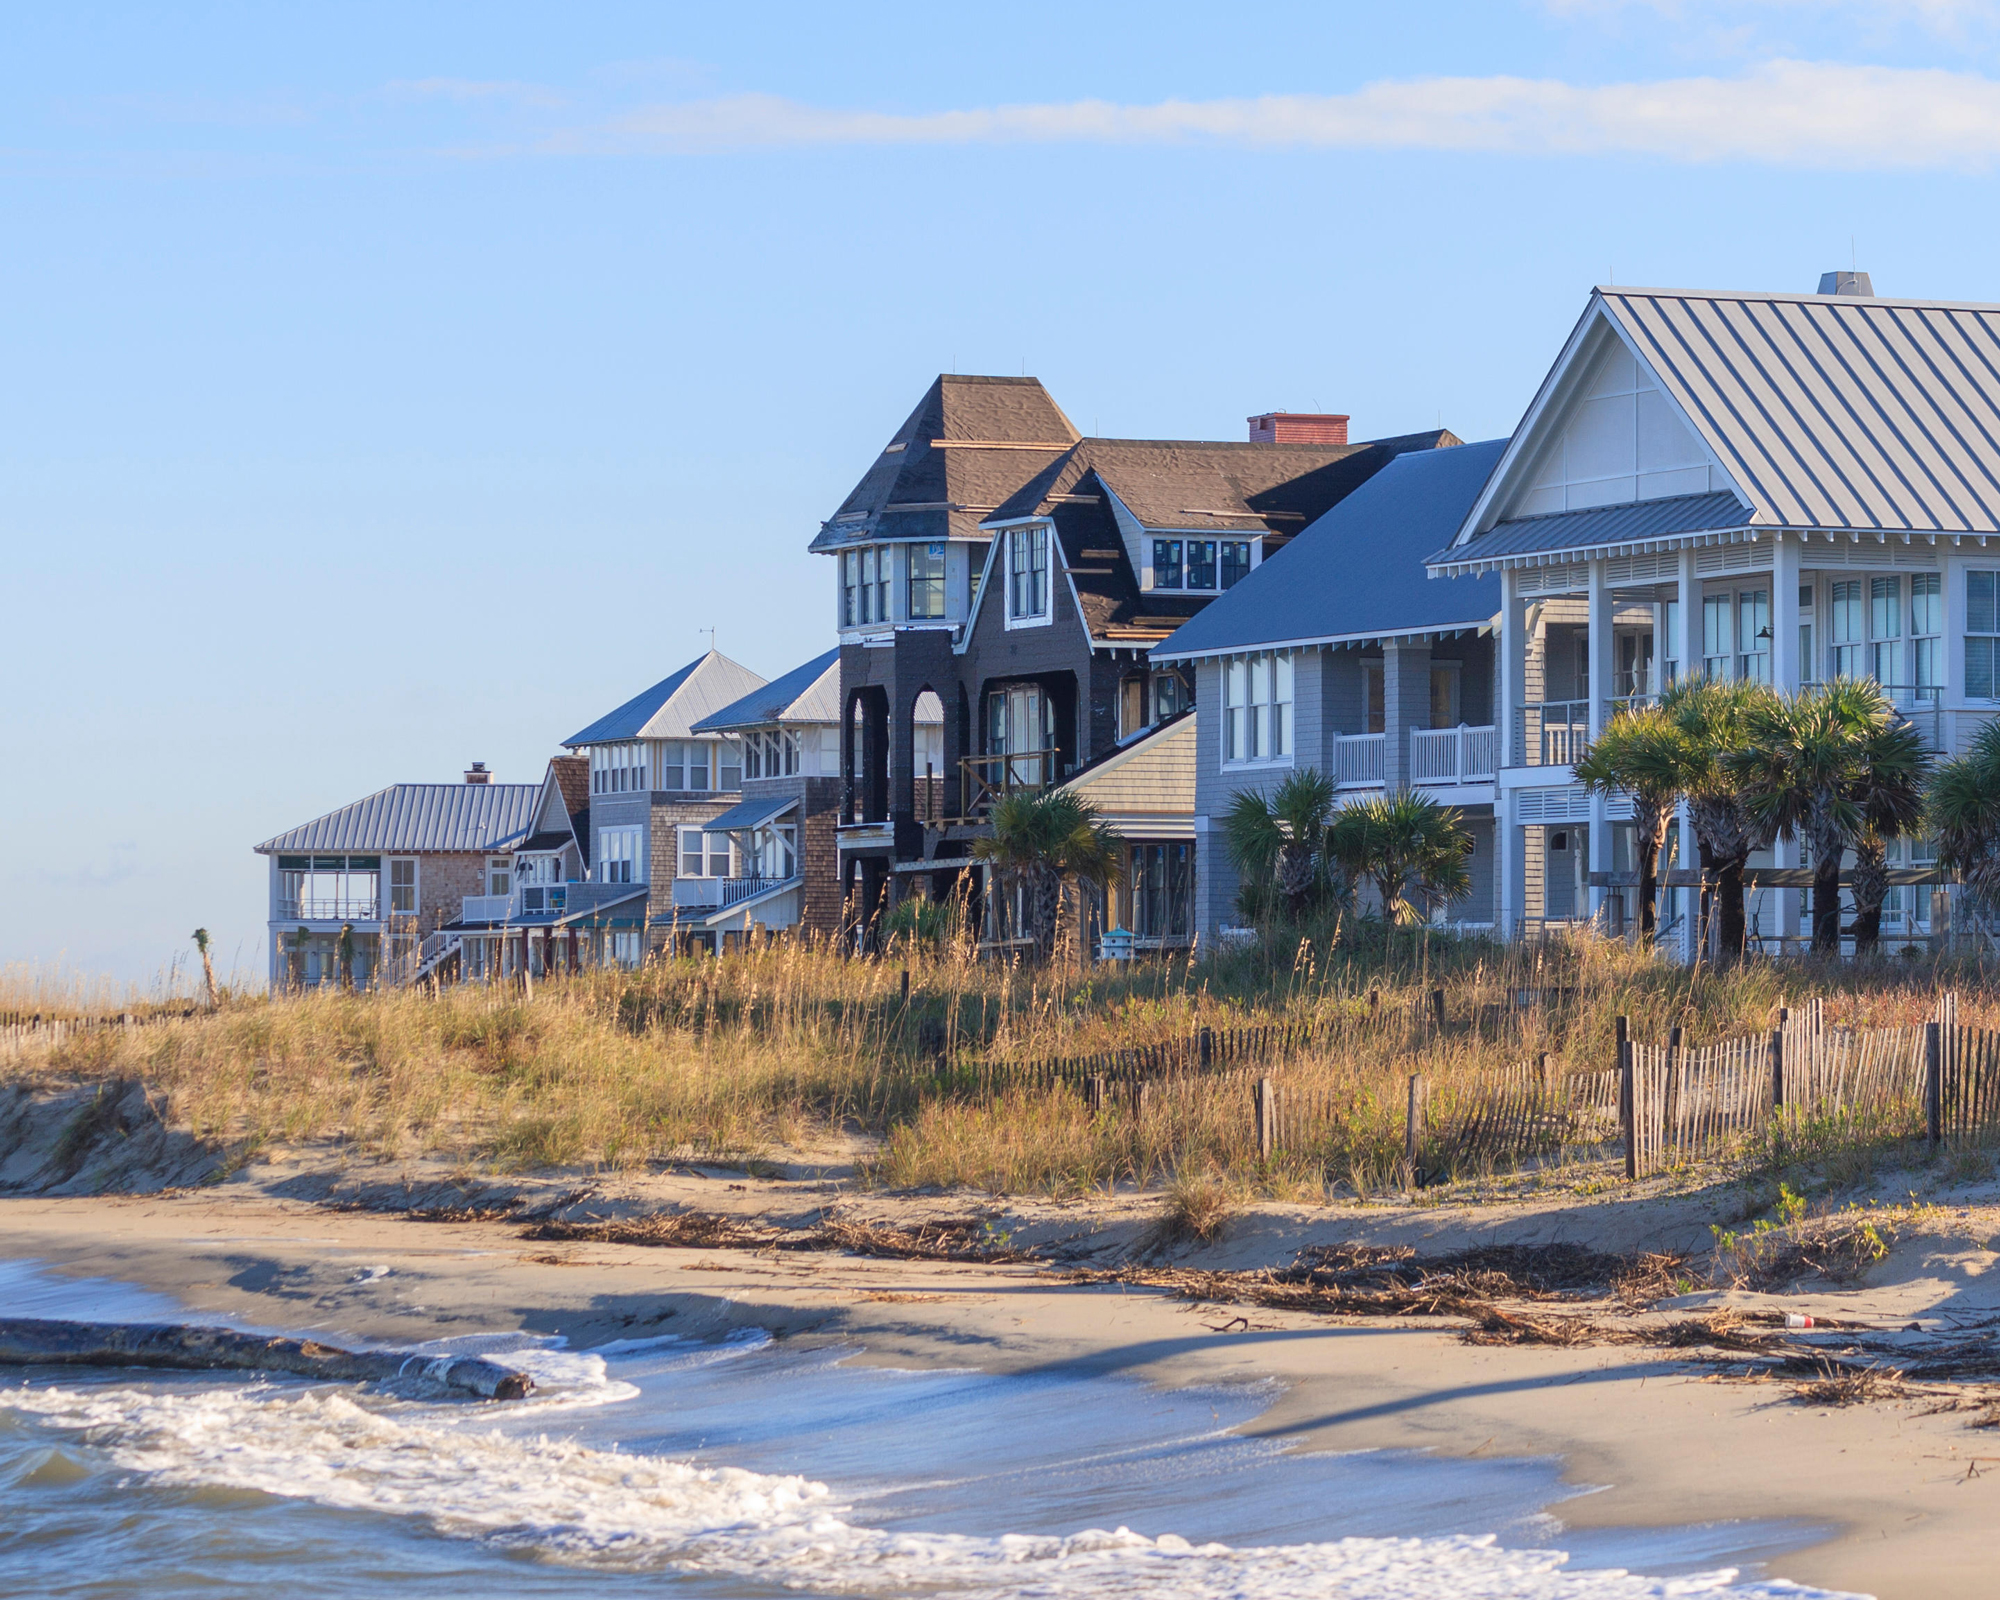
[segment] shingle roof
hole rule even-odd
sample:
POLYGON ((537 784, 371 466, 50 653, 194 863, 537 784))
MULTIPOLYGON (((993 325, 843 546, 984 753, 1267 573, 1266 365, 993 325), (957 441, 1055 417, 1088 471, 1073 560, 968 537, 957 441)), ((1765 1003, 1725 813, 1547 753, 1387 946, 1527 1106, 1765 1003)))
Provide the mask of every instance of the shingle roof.
POLYGON ((978 522, 1040 468, 1075 442, 1079 434, 1036 378, 941 374, 809 548, 818 553, 857 543, 975 537, 978 522))
POLYGON ((550 759, 549 770, 556 781, 567 811, 573 819, 587 815, 589 808, 589 761, 587 757, 575 756, 557 756, 550 759))
POLYGON ((1746 526, 1750 514, 1732 492, 1722 492, 1649 500, 1520 518, 1500 523, 1467 544, 1435 553, 1430 564, 1441 573, 1469 569, 1487 558, 1643 543, 1649 540, 1697 530, 1733 530, 1746 526))
POLYGON ((1152 652, 1157 659, 1178 660, 1283 644, 1353 640, 1486 626, 1500 607, 1498 578, 1437 580, 1427 577, 1424 560, 1454 535, 1507 446, 1507 440, 1492 441, 1400 455, 1152 652))
POLYGON ((1758 294, 1605 288, 1596 295, 1752 502, 1755 524, 1790 528, 1955 533, 2000 533, 2000 306, 1845 296, 1758 294))
POLYGON ((1088 491, 1083 480, 1094 475, 1144 527, 1268 533, 1289 538, 1398 453, 1458 441, 1444 429, 1345 445, 1282 444, 1217 441, 1085 439, 1026 483, 990 516, 993 522, 1046 514, 1069 494, 1088 491))
POLYGON ((511 849, 532 827, 542 784, 396 784, 257 845, 257 853, 293 852, 468 853, 511 849))
POLYGON ((696 732, 724 732, 779 723, 838 723, 839 719, 839 651, 837 647, 821 654, 702 719, 695 727, 696 732))
POLYGON ((765 681, 755 673, 712 650, 561 742, 570 748, 640 738, 677 738, 690 736, 695 722, 757 688, 765 681))

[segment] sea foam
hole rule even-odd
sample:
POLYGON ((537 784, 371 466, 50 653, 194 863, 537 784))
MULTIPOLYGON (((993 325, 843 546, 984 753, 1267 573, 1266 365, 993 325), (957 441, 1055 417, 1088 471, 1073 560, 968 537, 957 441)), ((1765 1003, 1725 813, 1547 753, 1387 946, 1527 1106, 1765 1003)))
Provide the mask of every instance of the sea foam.
MULTIPOLYGON (((851 1522, 823 1483, 580 1445, 554 1437, 510 1437, 465 1412, 388 1400, 365 1403, 345 1391, 273 1385, 165 1389, 35 1386, 0 1389, 0 1406, 77 1435, 120 1467, 176 1486, 250 1489, 348 1510, 422 1519, 441 1534, 534 1553, 551 1562, 599 1570, 677 1570, 744 1577, 827 1593, 941 1590, 973 1600, 1006 1595, 1088 1600, 1144 1594, 1148 1600, 1498 1600, 1647 1600, 1706 1595, 1804 1600, 1828 1594, 1783 1582, 1736 1583, 1734 1571, 1655 1579, 1609 1570, 1568 1570, 1560 1552, 1502 1548, 1490 1538, 1362 1539, 1256 1548, 1191 1543, 1172 1535, 1089 1529, 1064 1537, 981 1536, 874 1530, 851 1522)), ((603 1382, 599 1357, 566 1355, 545 1369, 587 1392, 603 1382)))

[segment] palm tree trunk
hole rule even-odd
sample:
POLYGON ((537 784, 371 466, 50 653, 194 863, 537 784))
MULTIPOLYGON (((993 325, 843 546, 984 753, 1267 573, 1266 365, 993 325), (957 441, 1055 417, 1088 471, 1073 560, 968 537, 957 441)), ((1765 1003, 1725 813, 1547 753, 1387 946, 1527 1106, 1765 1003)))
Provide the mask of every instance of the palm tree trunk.
POLYGON ((1668 818, 1667 813, 1657 806, 1635 806, 1635 840, 1638 876, 1638 928, 1641 947, 1650 948, 1655 941, 1657 928, 1656 902, 1657 898, 1658 858, 1663 847, 1668 818))
POLYGON ((1721 863, 1717 876, 1717 917, 1719 940, 1717 964, 1722 967, 1734 963, 1744 952, 1747 928, 1744 882, 1745 858, 1738 856, 1721 863))
POLYGON ((1840 939, 1840 872, 1845 843, 1837 830, 1815 829, 1812 841, 1814 856, 1814 878, 1812 908, 1812 948, 1815 954, 1838 954, 1840 939))
POLYGON ((1886 862, 1886 847, 1879 836, 1869 830, 1855 841, 1855 866, 1852 874, 1855 914, 1852 926, 1856 954, 1872 953, 1879 947, 1882 909, 1889 885, 1886 862))

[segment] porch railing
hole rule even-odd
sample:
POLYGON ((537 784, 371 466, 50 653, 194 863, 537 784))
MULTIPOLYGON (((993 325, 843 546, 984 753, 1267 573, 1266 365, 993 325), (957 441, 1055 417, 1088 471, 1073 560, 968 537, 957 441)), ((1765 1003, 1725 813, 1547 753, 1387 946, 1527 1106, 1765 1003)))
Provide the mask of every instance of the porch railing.
POLYGON ((338 897, 280 897, 279 916, 281 920, 328 921, 372 921, 378 919, 379 896, 342 896, 338 897))
POLYGON ((1492 782, 1496 777, 1500 751, 1497 727, 1490 726, 1473 727, 1464 725, 1455 728, 1411 731, 1411 781, 1416 784, 1439 785, 1492 782))
POLYGON ((722 880, 721 903, 725 908, 741 901, 797 881, 796 878, 743 877, 722 880))
POLYGON ((1338 787, 1369 787, 1382 785, 1386 780, 1386 734, 1340 735, 1336 741, 1334 755, 1335 777, 1338 787))
POLYGON ((999 800, 1013 793, 1036 793, 1058 779, 1060 754, 1055 748, 961 758, 961 817, 980 817, 999 800))
POLYGON ((1572 765, 1584 755, 1589 743, 1590 700, 1530 703, 1515 708, 1514 752, 1516 765, 1533 767, 1572 765))

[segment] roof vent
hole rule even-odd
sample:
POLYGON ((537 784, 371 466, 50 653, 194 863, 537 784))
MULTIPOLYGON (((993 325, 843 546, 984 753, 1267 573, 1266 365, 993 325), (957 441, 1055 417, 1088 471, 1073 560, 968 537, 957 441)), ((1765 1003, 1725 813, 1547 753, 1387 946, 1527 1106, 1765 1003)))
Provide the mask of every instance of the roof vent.
POLYGON ((1247 418, 1250 442, 1343 445, 1348 443, 1349 414, 1334 414, 1273 412, 1247 418))
POLYGON ((464 774, 464 783, 469 784, 486 784, 490 782, 491 775, 485 763, 475 761, 464 774))
POLYGON ((1869 273, 1857 271, 1836 271, 1821 274, 1817 292, 1821 295, 1873 298, 1874 293, 1869 273))

